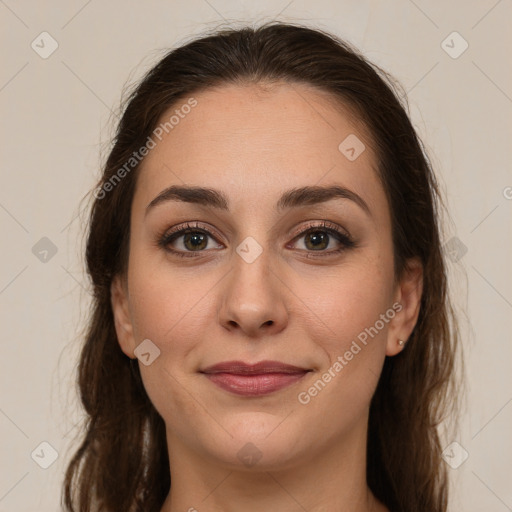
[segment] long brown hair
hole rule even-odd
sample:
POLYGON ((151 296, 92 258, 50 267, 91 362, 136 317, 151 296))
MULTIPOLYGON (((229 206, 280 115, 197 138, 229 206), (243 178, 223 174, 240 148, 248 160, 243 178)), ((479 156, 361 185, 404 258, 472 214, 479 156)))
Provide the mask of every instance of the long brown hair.
POLYGON ((439 213, 441 204, 438 187, 426 153, 408 117, 406 103, 387 74, 369 62, 347 43, 319 30, 275 22, 255 28, 224 29, 195 40, 168 53, 151 69, 129 96, 92 205, 86 251, 87 268, 94 292, 93 307, 78 367, 78 387, 87 418, 84 436, 66 471, 62 501, 69 512, 160 511, 171 485, 164 423, 144 391, 137 365, 132 365, 117 343, 110 298, 110 287, 113 277, 127 270, 131 207, 139 165, 125 168, 134 151, 144 146, 165 111, 203 89, 224 84, 270 83, 280 81, 313 85, 354 110, 371 133, 378 159, 378 173, 386 193, 391 213, 396 278, 402 274, 407 258, 419 257, 425 270, 420 315, 406 349, 400 356, 387 358, 370 407, 367 460, 367 482, 374 495, 394 512, 446 512, 448 486, 437 427, 451 409, 454 392, 454 366, 458 340, 456 323, 448 297, 446 271, 440 241, 439 213))

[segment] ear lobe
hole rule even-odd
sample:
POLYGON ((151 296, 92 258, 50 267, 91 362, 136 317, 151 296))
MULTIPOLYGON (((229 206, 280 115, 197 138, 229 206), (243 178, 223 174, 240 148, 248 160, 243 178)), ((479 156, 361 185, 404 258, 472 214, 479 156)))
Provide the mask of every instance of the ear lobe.
POLYGON ((386 356, 393 356, 399 353, 406 347, 406 343, 412 332, 417 322, 421 306, 421 301, 423 289, 423 267, 418 258, 408 260, 396 289, 395 300, 402 306, 389 325, 386 352, 386 356))
POLYGON ((135 357, 133 353, 135 348, 133 333, 133 328, 128 303, 128 295, 124 280, 119 276, 115 276, 111 284, 111 302, 116 332, 119 344, 122 350, 128 357, 133 358, 135 357))

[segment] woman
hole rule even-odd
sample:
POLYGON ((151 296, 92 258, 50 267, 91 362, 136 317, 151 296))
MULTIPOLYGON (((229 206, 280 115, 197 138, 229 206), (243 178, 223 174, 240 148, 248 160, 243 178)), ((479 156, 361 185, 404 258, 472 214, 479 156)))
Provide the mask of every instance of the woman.
POLYGON ((447 509, 447 482, 437 427, 450 407, 457 334, 447 293, 438 222, 439 198, 434 175, 407 115, 384 74, 338 38, 310 28, 274 23, 255 29, 223 30, 171 51, 145 77, 128 100, 92 206, 87 247, 87 264, 94 288, 94 306, 79 366, 79 388, 88 419, 84 440, 68 466, 63 500, 68 511, 339 511, 443 512, 447 509))

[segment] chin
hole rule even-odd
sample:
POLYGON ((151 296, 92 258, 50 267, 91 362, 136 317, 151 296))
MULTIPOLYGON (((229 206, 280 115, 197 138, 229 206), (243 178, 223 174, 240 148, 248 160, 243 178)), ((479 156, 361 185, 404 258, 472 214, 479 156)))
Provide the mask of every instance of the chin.
MULTIPOLYGON (((233 437, 229 437, 225 432, 219 433, 223 438, 213 438, 213 445, 204 447, 214 459, 218 459, 221 463, 231 470, 248 470, 252 471, 275 470, 283 470, 294 465, 301 452, 300 448, 303 434, 290 430, 291 425, 283 425, 283 419, 266 413, 256 413, 252 412, 243 414, 231 421, 220 422, 233 437)), ((208 444, 212 444, 212 438, 210 438, 208 444)))

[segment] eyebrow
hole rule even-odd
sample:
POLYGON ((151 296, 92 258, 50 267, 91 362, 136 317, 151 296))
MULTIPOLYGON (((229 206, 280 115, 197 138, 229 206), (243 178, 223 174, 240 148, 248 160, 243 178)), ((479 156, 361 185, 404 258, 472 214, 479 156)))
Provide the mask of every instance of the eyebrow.
MULTIPOLYGON (((348 199, 356 204, 369 215, 371 216, 371 212, 367 204, 359 195, 344 187, 335 185, 333 186, 308 186, 292 189, 287 191, 281 196, 276 205, 278 210, 282 210, 288 208, 320 204, 336 198, 348 199)), ((215 189, 195 186, 183 186, 173 185, 165 189, 152 200, 146 207, 146 214, 157 205, 170 201, 179 201, 201 205, 227 211, 229 210, 229 202, 226 196, 221 192, 215 189)))

